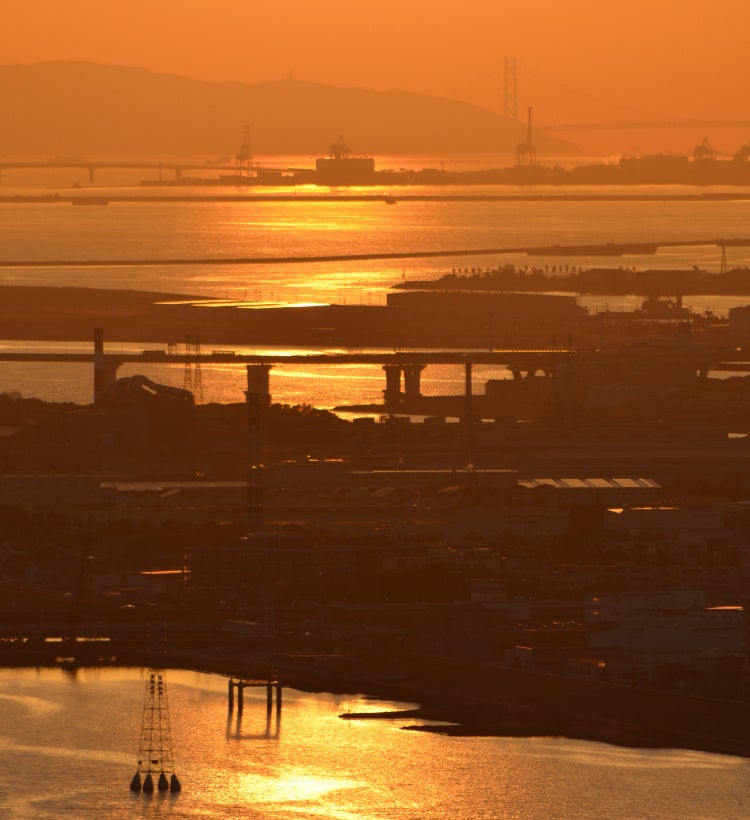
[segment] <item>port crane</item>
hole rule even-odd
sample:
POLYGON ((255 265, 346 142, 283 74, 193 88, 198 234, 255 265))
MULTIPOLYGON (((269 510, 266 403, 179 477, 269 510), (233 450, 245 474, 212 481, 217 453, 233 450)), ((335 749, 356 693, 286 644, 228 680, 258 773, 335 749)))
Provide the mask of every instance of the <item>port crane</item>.
POLYGON ((244 176, 249 177, 251 173, 252 163, 252 154, 250 144, 250 129, 249 125, 245 125, 243 129, 243 134, 242 143, 235 157, 236 169, 237 175, 241 177, 244 176))
POLYGON ((695 161, 715 160, 716 153, 707 136, 703 140, 699 145, 694 148, 694 157, 695 161))
POLYGON ((532 137, 532 108, 530 105, 528 109, 527 130, 527 134, 526 141, 517 146, 517 165, 536 165, 536 151, 532 137))
POLYGON ((329 157, 332 159, 340 160, 348 158, 350 153, 347 145, 342 136, 339 136, 338 140, 329 147, 329 157))

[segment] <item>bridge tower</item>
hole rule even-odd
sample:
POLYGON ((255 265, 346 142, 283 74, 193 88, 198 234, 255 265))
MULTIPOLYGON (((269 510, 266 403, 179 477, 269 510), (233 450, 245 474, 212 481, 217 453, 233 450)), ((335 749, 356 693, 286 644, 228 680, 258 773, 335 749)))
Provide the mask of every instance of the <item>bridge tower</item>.
POLYGON ((514 120, 518 120, 517 95, 517 57, 504 57, 504 118, 514 120))
POLYGON ((174 771, 173 751, 166 679, 165 674, 161 669, 149 668, 144 701, 137 770, 129 786, 132 791, 151 793, 156 789, 161 792, 180 792, 181 785, 174 771))

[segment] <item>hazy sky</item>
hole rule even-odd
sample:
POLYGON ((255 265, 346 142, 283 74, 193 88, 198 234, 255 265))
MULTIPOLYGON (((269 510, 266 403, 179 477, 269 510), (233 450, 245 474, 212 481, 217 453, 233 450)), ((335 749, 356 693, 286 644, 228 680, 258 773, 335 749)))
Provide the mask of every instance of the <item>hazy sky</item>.
POLYGON ((78 59, 134 66, 211 80, 263 81, 288 77, 340 85, 358 85, 378 89, 399 88, 461 99, 502 111, 503 57, 518 57, 520 108, 533 104, 537 123, 697 119, 716 120, 750 119, 747 43, 750 20, 750 3, 745 0, 628 0, 517 0, 511 3, 500 0, 377 0, 112 0, 3 0, 0 27, 0 61, 27 63, 52 59, 78 59))

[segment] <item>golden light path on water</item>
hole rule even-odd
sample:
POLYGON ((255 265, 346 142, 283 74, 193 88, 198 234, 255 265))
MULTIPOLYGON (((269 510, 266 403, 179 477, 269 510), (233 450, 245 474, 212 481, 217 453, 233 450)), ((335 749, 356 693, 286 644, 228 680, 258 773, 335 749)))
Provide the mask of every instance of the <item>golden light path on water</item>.
MULTIPOLYGON (((322 201, 318 202, 114 202, 104 208, 74 208, 64 204, 0 204, 0 259, 123 258, 183 258, 310 255, 590 243, 668 241, 746 235, 750 203, 741 201, 560 202, 450 201, 403 201, 392 207, 383 202, 322 201)), ((653 256, 575 259, 518 255, 444 260, 427 259, 235 266, 81 268, 0 270, 0 284, 126 288, 244 301, 324 302, 383 305, 389 289, 403 280, 433 278, 453 269, 467 270, 509 263, 558 271, 572 264, 650 268, 719 268, 720 252, 716 247, 665 248, 653 256)), ((328 408, 343 404, 379 403, 385 380, 379 367, 301 367, 297 365, 275 367, 270 380, 274 400, 289 404, 309 403, 328 408)), ((0 388, 54 400, 91 401, 91 368, 0 364, 0 388)), ((201 401, 242 402, 245 383, 244 368, 221 365, 203 371, 201 401)), ((464 376, 459 368, 429 367, 422 376, 424 394, 462 393, 464 376)), ((157 381, 177 387, 188 386, 189 375, 180 367, 127 365, 118 372, 123 376, 141 372, 157 381)), ((589 310, 621 310, 638 305, 638 298, 597 296, 581 298, 589 310)), ((687 296, 686 306, 723 312, 743 298, 687 296)), ((685 189, 678 186, 642 186, 642 194, 710 193, 715 189, 685 189)), ((750 248, 728 248, 729 265, 750 265, 750 248)), ((507 372, 475 369, 475 391, 481 394, 485 379, 507 377, 507 372)), ((530 189, 487 186, 480 193, 529 193, 530 189)), ((575 189, 571 194, 627 192, 631 189, 575 189)), ((423 188, 425 194, 476 192, 423 188)), ((560 190, 539 185, 530 190, 541 195, 560 190)), ((92 327, 81 327, 81 340, 90 340, 92 327)), ((24 191, 40 193, 39 179, 24 191)), ((140 349, 167 345, 146 341, 140 349)), ((94 189, 115 194, 128 188, 94 189)), ((188 194, 206 190, 186 188, 178 192, 188 194)), ((365 194, 379 189, 356 189, 365 194)))
MULTIPOLYGON (((377 202, 320 202, 112 203, 106 208, 73 208, 59 204, 2 205, 3 220, 0 224, 0 259, 132 259, 277 257, 420 251, 457 248, 508 247, 681 240, 739 236, 747 234, 749 202, 456 202, 436 201, 402 202, 393 208, 377 202)), ((61 271, 2 271, 0 278, 39 284, 84 284, 107 287, 129 287, 235 298, 267 296, 357 300, 383 292, 401 280, 402 273, 418 278, 445 271, 447 267, 488 266, 507 261, 523 265, 556 265, 574 260, 556 259, 520 256, 458 260, 418 260, 266 265, 262 268, 214 265, 192 269, 68 269, 61 271)), ((718 270, 720 253, 716 248, 669 248, 653 256, 581 260, 591 266, 621 264, 651 267, 704 266, 718 270)), ((729 263, 748 263, 750 249, 734 248, 729 251, 729 263)))

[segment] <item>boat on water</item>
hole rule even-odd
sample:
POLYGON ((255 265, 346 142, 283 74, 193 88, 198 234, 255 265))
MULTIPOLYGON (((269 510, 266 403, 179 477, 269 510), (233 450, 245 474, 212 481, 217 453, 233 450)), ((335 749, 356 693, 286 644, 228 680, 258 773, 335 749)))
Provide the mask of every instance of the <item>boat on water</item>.
POLYGON ((80 197, 75 197, 71 199, 71 204, 75 206, 89 205, 98 205, 100 206, 109 204, 109 200, 105 197, 99 196, 84 196, 80 197))

